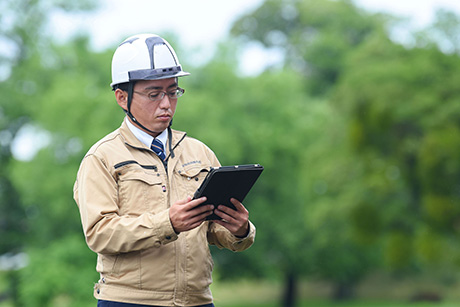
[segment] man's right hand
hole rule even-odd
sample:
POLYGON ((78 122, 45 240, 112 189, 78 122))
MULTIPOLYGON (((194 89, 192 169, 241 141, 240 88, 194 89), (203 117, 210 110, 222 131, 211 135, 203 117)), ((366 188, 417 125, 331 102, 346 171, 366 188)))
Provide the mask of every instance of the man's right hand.
POLYGON ((214 205, 197 206, 206 201, 206 197, 204 197, 194 200, 190 197, 186 199, 178 201, 172 205, 169 211, 169 215, 171 223, 176 233, 184 232, 185 231, 191 230, 199 226, 205 221, 206 217, 213 213, 214 205))

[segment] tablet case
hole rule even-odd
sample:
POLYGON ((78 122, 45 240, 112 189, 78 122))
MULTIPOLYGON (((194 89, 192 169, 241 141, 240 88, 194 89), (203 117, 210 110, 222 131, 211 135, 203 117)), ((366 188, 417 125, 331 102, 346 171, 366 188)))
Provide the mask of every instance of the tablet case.
MULTIPOLYGON (((212 168, 200 186, 195 193, 194 199, 204 196, 207 196, 207 201, 200 205, 212 204, 216 206, 221 205, 225 205, 233 209, 236 209, 230 201, 230 198, 234 198, 241 202, 242 202, 264 169, 260 164, 252 164, 250 165, 245 165, 225 166, 216 168, 212 168)), ((221 219, 214 213, 206 218, 208 220, 221 219)))

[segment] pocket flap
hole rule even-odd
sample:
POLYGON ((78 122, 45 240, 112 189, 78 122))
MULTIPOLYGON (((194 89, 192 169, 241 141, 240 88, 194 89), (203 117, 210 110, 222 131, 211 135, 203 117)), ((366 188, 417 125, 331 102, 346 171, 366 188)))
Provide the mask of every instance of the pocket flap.
POLYGON ((195 164, 190 166, 179 170, 178 171, 179 174, 184 177, 188 177, 192 178, 197 176, 201 173, 207 173, 210 171, 211 167, 210 165, 195 164))
POLYGON ((158 173, 154 172, 148 172, 140 168, 134 167, 131 167, 121 170, 118 172, 119 180, 122 181, 136 180, 144 182, 150 185, 152 185, 161 184, 162 182, 161 178, 158 173))

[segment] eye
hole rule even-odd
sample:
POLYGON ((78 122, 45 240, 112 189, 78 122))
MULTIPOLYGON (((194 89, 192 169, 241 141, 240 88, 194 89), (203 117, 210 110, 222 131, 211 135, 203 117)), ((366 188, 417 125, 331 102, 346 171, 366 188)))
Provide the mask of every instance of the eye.
POLYGON ((178 93, 178 90, 176 89, 174 90, 169 92, 168 95, 168 96, 172 97, 176 97, 178 93))
POLYGON ((150 99, 158 99, 161 93, 162 92, 151 92, 153 93, 149 93, 148 95, 150 99))

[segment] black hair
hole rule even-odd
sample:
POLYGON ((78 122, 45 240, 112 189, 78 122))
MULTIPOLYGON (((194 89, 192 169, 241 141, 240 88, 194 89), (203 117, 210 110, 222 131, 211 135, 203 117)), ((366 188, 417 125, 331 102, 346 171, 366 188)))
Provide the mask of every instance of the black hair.
POLYGON ((112 88, 113 92, 114 91, 117 89, 121 89, 123 91, 127 92, 129 87, 129 82, 127 82, 123 83, 115 84, 112 88))

